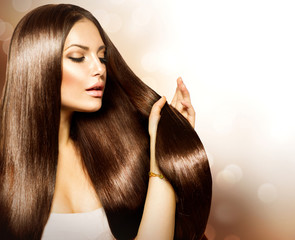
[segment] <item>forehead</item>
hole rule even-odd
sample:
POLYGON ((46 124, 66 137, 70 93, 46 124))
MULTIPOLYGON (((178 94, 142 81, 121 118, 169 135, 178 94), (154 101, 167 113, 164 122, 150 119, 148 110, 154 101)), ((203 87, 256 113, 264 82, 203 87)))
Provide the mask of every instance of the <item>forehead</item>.
POLYGON ((87 19, 82 19, 75 23, 69 33, 65 41, 65 48, 70 45, 73 44, 78 44, 85 45, 90 47, 94 45, 103 45, 103 42, 99 32, 97 28, 94 24, 94 23, 87 19))

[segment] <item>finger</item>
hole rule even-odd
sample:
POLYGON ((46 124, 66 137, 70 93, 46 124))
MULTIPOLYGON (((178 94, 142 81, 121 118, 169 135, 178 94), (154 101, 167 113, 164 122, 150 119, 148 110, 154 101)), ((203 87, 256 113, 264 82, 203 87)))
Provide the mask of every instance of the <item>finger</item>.
POLYGON ((181 101, 184 99, 183 96, 181 88, 182 89, 183 82, 181 77, 180 76, 177 80, 177 93, 175 101, 173 105, 171 106, 175 107, 180 113, 182 110, 182 106, 181 101))
POLYGON ((187 108, 191 107, 191 103, 189 102, 187 102, 183 100, 184 101, 181 101, 182 106, 183 104, 183 108, 187 109, 187 108))
POLYGON ((177 80, 177 88, 175 94, 171 103, 171 105, 177 109, 190 123, 194 128, 195 125, 195 112, 193 107, 191 103, 191 100, 189 92, 184 83, 181 77, 180 76, 177 80))
POLYGON ((176 105, 178 100, 181 96, 181 91, 180 86, 181 80, 180 76, 177 80, 177 85, 175 93, 173 98, 171 102, 171 105, 176 108, 176 105))
POLYGON ((165 104, 166 102, 166 98, 164 97, 162 97, 154 104, 151 110, 149 118, 149 128, 148 126, 149 133, 151 137, 155 137, 156 135, 158 123, 160 119, 160 114, 161 110, 165 104))
POLYGON ((189 92, 182 80, 182 82, 180 84, 181 94, 181 98, 182 100, 180 101, 182 106, 181 112, 183 116, 187 119, 194 129, 195 125, 195 112, 193 107, 191 103, 191 100, 189 92))
POLYGON ((182 102, 183 106, 184 105, 186 113, 185 114, 185 115, 187 119, 193 127, 194 129, 195 125, 195 111, 191 103, 189 102, 182 102))
POLYGON ((180 77, 178 77, 177 81, 177 85, 180 86, 183 82, 182 78, 180 77))
POLYGON ((183 84, 183 80, 180 86, 180 90, 182 99, 186 101, 190 101, 189 102, 191 101, 189 92, 184 83, 183 84))
POLYGON ((160 116, 161 109, 162 109, 166 102, 166 97, 165 96, 161 97, 156 103, 155 102, 151 110, 150 116, 160 116))
POLYGON ((184 106, 190 107, 192 106, 191 104, 191 100, 189 92, 184 83, 182 82, 180 87, 181 93, 180 102, 182 104, 182 108, 184 106))

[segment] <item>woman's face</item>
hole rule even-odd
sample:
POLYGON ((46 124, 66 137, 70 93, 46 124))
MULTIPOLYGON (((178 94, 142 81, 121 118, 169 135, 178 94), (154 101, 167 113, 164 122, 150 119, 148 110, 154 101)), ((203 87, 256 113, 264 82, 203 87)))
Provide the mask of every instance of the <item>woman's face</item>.
POLYGON ((83 19, 75 23, 68 35, 65 42, 62 61, 62 72, 61 95, 61 109, 69 111, 92 112, 99 110, 101 107, 103 94, 106 81, 106 75, 105 54, 106 48, 96 27, 89 19, 83 19))

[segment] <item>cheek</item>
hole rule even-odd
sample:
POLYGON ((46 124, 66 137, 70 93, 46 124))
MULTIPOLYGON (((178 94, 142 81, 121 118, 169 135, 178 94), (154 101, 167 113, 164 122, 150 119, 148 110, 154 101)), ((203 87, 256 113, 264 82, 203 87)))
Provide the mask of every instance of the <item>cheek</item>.
POLYGON ((76 95, 80 93, 84 90, 83 81, 80 79, 83 79, 82 73, 76 70, 78 69, 74 69, 71 67, 64 67, 63 69, 61 87, 61 96, 62 102, 65 101, 70 100, 78 96, 76 95))
POLYGON ((73 67, 66 66, 63 68, 62 79, 62 87, 63 85, 66 86, 70 86, 76 83, 77 81, 77 76, 78 78, 77 70, 76 72, 74 68, 73 70, 73 67))

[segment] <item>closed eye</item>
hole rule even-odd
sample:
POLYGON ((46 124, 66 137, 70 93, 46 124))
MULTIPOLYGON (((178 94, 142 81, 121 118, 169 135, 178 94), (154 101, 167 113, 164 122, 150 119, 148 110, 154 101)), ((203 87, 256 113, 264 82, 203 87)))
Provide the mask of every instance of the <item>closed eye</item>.
POLYGON ((107 60, 104 56, 104 58, 99 58, 100 62, 104 64, 108 63, 107 62, 107 60))
POLYGON ((67 57, 70 59, 74 62, 83 62, 85 58, 86 57, 73 58, 75 57, 67 57))

